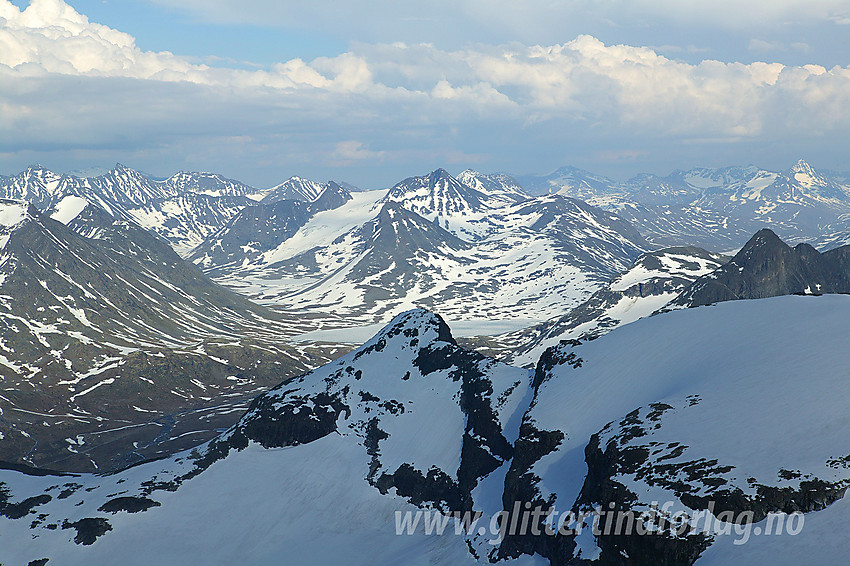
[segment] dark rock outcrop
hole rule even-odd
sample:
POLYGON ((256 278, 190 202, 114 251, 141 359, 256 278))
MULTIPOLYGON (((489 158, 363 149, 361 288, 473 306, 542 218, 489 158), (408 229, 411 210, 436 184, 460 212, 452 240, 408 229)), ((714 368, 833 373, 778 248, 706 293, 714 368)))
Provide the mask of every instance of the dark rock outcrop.
POLYGON ((696 281, 672 302, 671 306, 702 306, 718 302, 741 299, 754 299, 793 294, 850 293, 850 246, 845 246, 821 253, 808 244, 799 244, 793 248, 782 241, 775 233, 768 229, 762 229, 754 235, 740 251, 725 265, 696 281))

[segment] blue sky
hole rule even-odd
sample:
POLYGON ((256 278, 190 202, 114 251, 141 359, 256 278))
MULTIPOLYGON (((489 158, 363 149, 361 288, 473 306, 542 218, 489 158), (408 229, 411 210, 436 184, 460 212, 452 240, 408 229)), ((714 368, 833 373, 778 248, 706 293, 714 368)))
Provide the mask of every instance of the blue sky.
POLYGON ((823 168, 850 170, 845 147, 850 131, 850 7, 845 0, 756 0, 745 3, 722 0, 506 0, 358 1, 210 0, 34 1, 0 2, 0 173, 13 173, 35 161, 59 170, 107 167, 118 161, 163 176, 182 169, 217 171, 259 186, 271 185, 293 174, 378 187, 438 167, 543 174, 567 163, 619 178, 645 171, 665 174, 675 168, 753 163, 772 168, 787 168, 800 156, 823 168))
MULTIPOLYGON (((87 0, 67 2, 91 20, 125 32, 135 37, 139 49, 150 51, 169 51, 196 58, 201 61, 222 66, 243 63, 249 65, 268 65, 274 62, 299 57, 311 59, 320 56, 331 56, 346 50, 348 42, 317 31, 304 32, 299 30, 247 23, 236 24, 206 21, 195 13, 142 0, 87 0)), ((29 0, 14 0, 13 4, 22 9, 29 5, 29 0)))

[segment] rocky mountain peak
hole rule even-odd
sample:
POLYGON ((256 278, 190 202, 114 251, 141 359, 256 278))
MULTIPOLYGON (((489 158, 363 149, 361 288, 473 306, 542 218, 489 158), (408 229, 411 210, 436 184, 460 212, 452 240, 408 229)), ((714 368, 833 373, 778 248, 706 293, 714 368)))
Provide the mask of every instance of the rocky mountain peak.
MULTIPOLYGON (((787 177, 806 188, 817 187, 826 187, 833 184, 822 175, 811 165, 806 161, 801 159, 789 169, 787 177)), ((841 198, 841 194, 826 193, 825 196, 831 196, 841 198)))
POLYGON ((139 172, 121 163, 116 163, 114 167, 111 169, 107 175, 114 176, 119 176, 138 177, 143 176, 139 172))
POLYGON ((29 166, 22 172, 26 175, 38 175, 49 174, 58 175, 46 167, 39 163, 36 163, 29 166))
POLYGON ((292 177, 280 184, 268 190, 261 202, 265 204, 288 199, 300 200, 306 202, 314 202, 321 194, 325 190, 326 186, 314 181, 295 176, 292 177))
POLYGON ((311 204, 315 212, 336 209, 352 199, 351 193, 339 184, 331 180, 311 204))
POLYGON ((750 239, 735 256, 736 259, 742 256, 750 256, 755 250, 776 249, 786 249, 789 247, 770 228, 763 228, 754 234, 750 239))
POLYGON ((457 345, 449 327, 439 315, 424 309, 414 309, 397 315, 393 320, 369 341, 364 344, 363 349, 373 348, 378 344, 396 344, 400 351, 415 350, 432 345, 439 346, 439 343, 457 345))
POLYGON ((809 244, 799 244, 793 248, 786 244, 771 229, 763 229, 758 231, 732 259, 729 263, 696 281, 671 303, 678 306, 700 306, 728 300, 760 298, 794 294, 850 293, 850 267, 844 261, 843 247, 822 254, 809 244))
POLYGON ((803 173, 816 174, 815 170, 806 160, 801 158, 790 168, 791 172, 796 173, 803 173))
POLYGON ((376 251, 397 253, 401 250, 405 250, 409 253, 414 254, 418 251, 423 252, 434 252, 438 253, 441 247, 446 246, 455 250, 467 248, 467 244, 443 228, 435 221, 431 221, 410 211, 398 202, 385 202, 382 206, 378 215, 372 222, 372 232, 370 236, 371 245, 376 251))
POLYGON ((429 173, 429 179, 435 182, 442 180, 446 180, 453 177, 443 168, 439 168, 429 173))
POLYGON ((442 215, 468 210, 473 210, 479 207, 486 196, 457 180, 444 169, 438 169, 425 176, 408 178, 395 185, 388 194, 386 199, 409 203, 414 207, 414 212, 418 208, 435 211, 442 215))

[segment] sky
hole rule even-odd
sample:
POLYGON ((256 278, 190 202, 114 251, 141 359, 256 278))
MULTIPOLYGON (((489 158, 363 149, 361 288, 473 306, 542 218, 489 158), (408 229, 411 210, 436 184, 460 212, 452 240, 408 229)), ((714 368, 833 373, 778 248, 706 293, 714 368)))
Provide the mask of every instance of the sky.
POLYGON ((278 0, 146 0, 0 1, 0 174, 13 174, 36 162, 58 171, 109 168, 117 162, 162 177, 180 170, 214 171, 259 187, 272 186, 293 175, 376 188, 441 167, 455 173, 464 169, 519 174, 545 173, 570 164, 619 179, 643 172, 666 174, 677 168, 754 164, 779 171, 802 158, 823 169, 850 170, 850 1, 846 0, 438 0, 304 1, 278 0))

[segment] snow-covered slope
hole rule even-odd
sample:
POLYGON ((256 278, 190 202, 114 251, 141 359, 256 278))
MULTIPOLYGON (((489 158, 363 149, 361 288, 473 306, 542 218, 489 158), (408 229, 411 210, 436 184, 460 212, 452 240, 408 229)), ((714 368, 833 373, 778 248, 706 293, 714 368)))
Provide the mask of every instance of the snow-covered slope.
POLYGON ((840 528, 850 517, 843 495, 850 484, 847 370, 850 354, 843 346, 850 296, 820 296, 743 301, 662 314, 621 327, 591 342, 563 344, 547 352, 534 375, 457 348, 443 320, 419 309, 401 315, 358 350, 258 397, 238 423, 214 441, 168 459, 142 464, 112 475, 48 476, 0 470, 0 560, 13 564, 49 558, 51 563, 176 563, 183 561, 252 566, 279 562, 369 564, 634 564, 758 564, 797 565, 802 555, 813 564, 841 563, 850 546, 840 528), (686 537, 657 532, 623 535, 585 527, 580 536, 545 529, 545 514, 573 512, 650 509, 654 501, 659 508, 654 521, 679 511, 703 520, 686 537), (422 509, 441 512, 476 511, 483 514, 475 529, 456 532, 450 519, 443 536, 425 535, 422 521, 412 534, 396 535, 399 518, 422 509), (803 534, 761 536, 773 511, 805 513, 803 534), (728 513, 753 513, 746 545, 739 545, 745 534, 728 513), (493 516, 504 509, 504 538, 489 530, 493 516), (708 527, 702 510, 716 513, 708 527), (528 513, 539 505, 543 514, 528 513))
MULTIPOLYGON (((499 491, 530 390, 530 373, 457 348, 445 322, 428 312, 413 311, 400 316, 357 351, 259 397, 238 424, 215 441, 196 450, 107 476, 37 477, 0 470, 0 530, 5 542, 0 547, 0 560, 23 563, 48 557, 51 563, 175 563, 181 560, 225 565, 236 560, 247 565, 287 562, 301 564, 380 564, 485 563, 474 558, 464 537, 396 536, 395 511, 416 510, 415 504, 448 511, 481 510, 497 502, 484 500, 499 491)), ((493 548, 483 536, 474 545, 490 552, 493 548)))
POLYGON ((16 175, 9 177, 3 177, 0 187, 0 198, 28 201, 38 208, 46 209, 62 199, 60 185, 63 177, 39 165, 33 165, 16 175))
POLYGON ((504 205, 504 199, 478 190, 461 182, 443 169, 438 169, 428 175, 408 178, 392 187, 385 198, 385 202, 396 202, 408 210, 440 226, 466 240, 480 239, 488 234, 490 227, 485 214, 492 208, 498 208, 504 205))
MULTIPOLYGON (((666 512, 684 511, 693 519, 697 512, 713 506, 714 514, 751 511, 760 532, 767 512, 818 511, 844 496, 850 477, 846 463, 850 434, 846 403, 850 390, 846 375, 850 354, 845 346, 850 297, 786 297, 730 303, 663 314, 624 326, 594 341, 563 344, 545 353, 537 370, 535 400, 525 418, 505 490, 561 511, 603 508, 646 510, 654 503, 672 502, 666 512)), ((550 557, 553 564, 565 564, 579 548, 586 559, 597 555, 601 563, 659 564, 664 563, 690 564, 716 539, 729 563, 762 563, 741 561, 730 539, 734 536, 694 534, 688 537, 641 536, 515 537, 501 546, 505 556, 534 551, 550 557)), ((815 550, 808 538, 813 563, 830 563, 829 556, 845 555, 850 549, 847 537, 840 536, 815 550)), ((771 536, 757 542, 782 564, 796 564, 782 549, 795 547, 796 537, 771 536)), ((842 503, 832 516, 845 520, 847 505, 842 503)), ((722 522, 716 520, 710 531, 724 530, 722 522)), ((514 499, 505 497, 508 510, 514 499)))
POLYGON ((169 242, 178 254, 185 257, 206 239, 241 211, 255 202, 246 196, 213 196, 201 193, 186 193, 174 197, 154 201, 144 205, 126 210, 126 214, 130 219, 169 242))
POLYGON ((283 230, 261 245, 254 236, 235 234, 235 223, 200 247, 194 260, 217 280, 264 303, 309 312, 332 311, 347 318, 351 326, 386 322, 399 312, 415 306, 431 309, 453 321, 512 320, 543 321, 580 303, 613 276, 625 269, 646 247, 639 234, 624 220, 575 199, 554 195, 507 204, 504 199, 472 189, 440 169, 428 176, 407 179, 386 193, 377 191, 358 193, 345 206, 315 214, 293 234, 283 230), (214 254, 226 240, 232 253, 225 257, 214 254))
POLYGON ((631 223, 652 245, 660 247, 670 247, 694 245, 702 248, 724 253, 735 252, 762 224, 754 220, 743 220, 733 221, 723 212, 699 207, 668 205, 644 205, 628 197, 607 197, 589 199, 589 203, 616 214, 631 223))
POLYGON ((274 251, 291 238, 317 214, 342 207, 352 200, 351 194, 339 185, 331 181, 312 202, 294 199, 275 200, 245 207, 229 221, 225 223, 214 233, 208 236, 203 243, 195 247, 189 258, 208 270, 209 274, 225 273, 252 265, 263 265, 267 253, 274 251))
POLYGON ((516 203, 530 198, 530 196, 515 179, 505 174, 485 174, 469 169, 462 171, 457 177, 457 180, 481 193, 490 197, 491 202, 500 203, 503 205, 516 203))
POLYGON ((168 449, 176 422, 206 417, 208 423, 182 432, 211 435, 222 414, 236 410, 257 391, 327 359, 319 350, 309 353, 286 346, 282 337, 300 332, 297 319, 281 317, 211 282, 193 265, 180 259, 167 244, 131 222, 115 219, 96 206, 68 196, 59 203, 53 215, 68 222, 68 226, 19 201, 0 201, 0 379, 5 384, 0 400, 0 459, 17 460, 69 469, 119 466, 168 449), (64 439, 86 436, 85 450, 64 439), (187 417, 190 412, 218 405, 223 409, 187 417), (154 421, 178 410, 185 412, 160 423, 154 421))
POLYGON ((90 205, 89 201, 81 197, 70 195, 64 197, 54 206, 52 210, 48 211, 51 218, 67 225, 76 218, 84 211, 86 207, 90 205))
MULTIPOLYGON (((28 204, 20 201, 4 199, 0 201, 0 253, 4 250, 12 234, 29 218, 29 214, 31 210, 28 204)), ((5 281, 5 277, 0 282, 0 286, 5 281)))
POLYGON ((515 365, 533 368, 545 349, 562 341, 597 337, 617 327, 651 315, 668 304, 697 279, 712 272, 726 262, 729 258, 694 247, 668 248, 644 254, 624 273, 616 277, 607 285, 595 293, 586 301, 568 313, 530 328, 485 339, 479 339, 478 347, 485 346, 488 353, 515 365))

